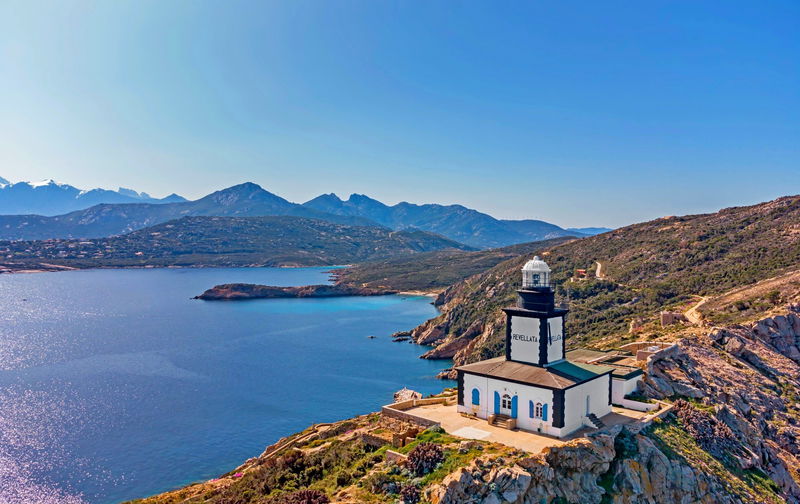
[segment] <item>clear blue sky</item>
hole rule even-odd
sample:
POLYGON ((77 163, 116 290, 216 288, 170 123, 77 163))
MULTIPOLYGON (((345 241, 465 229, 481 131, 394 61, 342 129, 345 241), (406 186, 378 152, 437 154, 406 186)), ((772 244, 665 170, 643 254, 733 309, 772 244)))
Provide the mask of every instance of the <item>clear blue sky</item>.
POLYGON ((323 192, 364 193, 385 201, 461 203, 503 218, 540 218, 565 226, 616 226, 666 215, 703 212, 800 192, 800 3, 796 1, 467 1, 172 1, 23 1, 0 3, 0 175, 13 181, 53 178, 84 188, 127 186, 161 195, 175 191, 191 198, 243 181, 253 181, 291 200, 304 201, 323 192))

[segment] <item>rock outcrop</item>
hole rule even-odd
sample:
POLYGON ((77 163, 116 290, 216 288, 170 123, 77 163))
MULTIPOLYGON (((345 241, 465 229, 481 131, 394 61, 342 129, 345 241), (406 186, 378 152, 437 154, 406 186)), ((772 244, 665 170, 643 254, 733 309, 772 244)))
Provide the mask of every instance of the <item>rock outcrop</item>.
POLYGON ((745 501, 727 493, 723 485, 713 477, 678 460, 672 460, 660 450, 650 438, 643 434, 634 434, 619 426, 608 432, 547 449, 540 454, 521 458, 511 463, 502 459, 481 458, 447 476, 441 484, 430 487, 425 494, 432 504, 533 504, 563 502, 587 504, 598 504, 605 502, 620 504, 648 503, 657 504, 690 503, 740 503, 745 501))
POLYGON ((725 423, 733 435, 752 456, 737 454, 743 468, 760 470, 776 483, 789 502, 800 502, 800 403, 800 363, 797 355, 800 338, 800 318, 793 308, 788 314, 763 319, 749 325, 714 329, 704 337, 695 340, 685 339, 669 350, 657 354, 648 359, 644 393, 655 398, 684 397, 714 410, 716 418, 725 423))
MULTIPOLYGON (((468 347, 472 340, 482 333, 483 325, 481 321, 476 321, 466 329, 464 332, 457 336, 440 343, 433 349, 422 355, 421 358, 428 359, 451 359, 461 351, 468 347)), ((429 339, 431 335, 428 335, 422 339, 429 339)), ((435 343, 442 340, 434 340, 435 343)), ((441 334, 437 332, 437 337, 441 334)))

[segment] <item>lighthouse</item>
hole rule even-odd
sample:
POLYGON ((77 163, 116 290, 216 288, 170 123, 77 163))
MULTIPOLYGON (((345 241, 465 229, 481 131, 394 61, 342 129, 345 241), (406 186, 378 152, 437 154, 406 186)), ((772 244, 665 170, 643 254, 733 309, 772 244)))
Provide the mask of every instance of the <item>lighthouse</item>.
POLYGON ((550 266, 536 255, 521 268, 521 288, 517 290, 516 305, 502 309, 506 315, 505 352, 503 356, 457 367, 458 393, 458 411, 484 419, 493 425, 564 437, 584 426, 602 426, 601 418, 611 412, 611 378, 613 367, 570 361, 565 358, 568 309, 556 307, 550 266))
POLYGON ((550 282, 550 267, 537 256, 525 264, 522 269, 522 288, 517 291, 517 306, 505 308, 506 318, 506 359, 538 366, 548 366, 563 360, 565 353, 565 322, 568 310, 555 307, 554 292, 550 282))

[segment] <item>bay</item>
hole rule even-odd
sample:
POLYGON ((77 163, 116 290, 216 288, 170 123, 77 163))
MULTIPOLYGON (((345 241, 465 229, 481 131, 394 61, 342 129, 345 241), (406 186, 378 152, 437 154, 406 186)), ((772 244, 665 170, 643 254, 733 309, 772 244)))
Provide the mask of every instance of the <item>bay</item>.
POLYGON ((429 298, 396 296, 206 302, 190 298, 217 283, 244 282, 286 286, 325 283, 330 268, 236 268, 228 269, 162 269, 94 270, 0 276, 0 503, 112 503, 152 494, 225 473, 279 438, 319 422, 333 421, 372 411, 391 401, 391 393, 404 386, 428 394, 453 384, 435 379, 436 373, 450 363, 421 360, 422 347, 390 341, 389 333, 410 328, 437 314, 429 298))

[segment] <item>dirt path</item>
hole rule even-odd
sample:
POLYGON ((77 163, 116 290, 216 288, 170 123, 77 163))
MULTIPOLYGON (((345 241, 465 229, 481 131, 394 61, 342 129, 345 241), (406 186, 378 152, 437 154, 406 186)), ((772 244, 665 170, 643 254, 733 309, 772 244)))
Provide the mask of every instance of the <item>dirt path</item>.
POLYGON ((703 322, 703 315, 699 312, 699 308, 707 302, 710 298, 706 296, 698 296, 700 299, 700 301, 684 312, 684 315, 690 323, 697 325, 701 325, 703 322))
POLYGON ((596 261, 596 270, 595 275, 597 279, 606 279, 605 266, 604 264, 598 261, 596 261))

